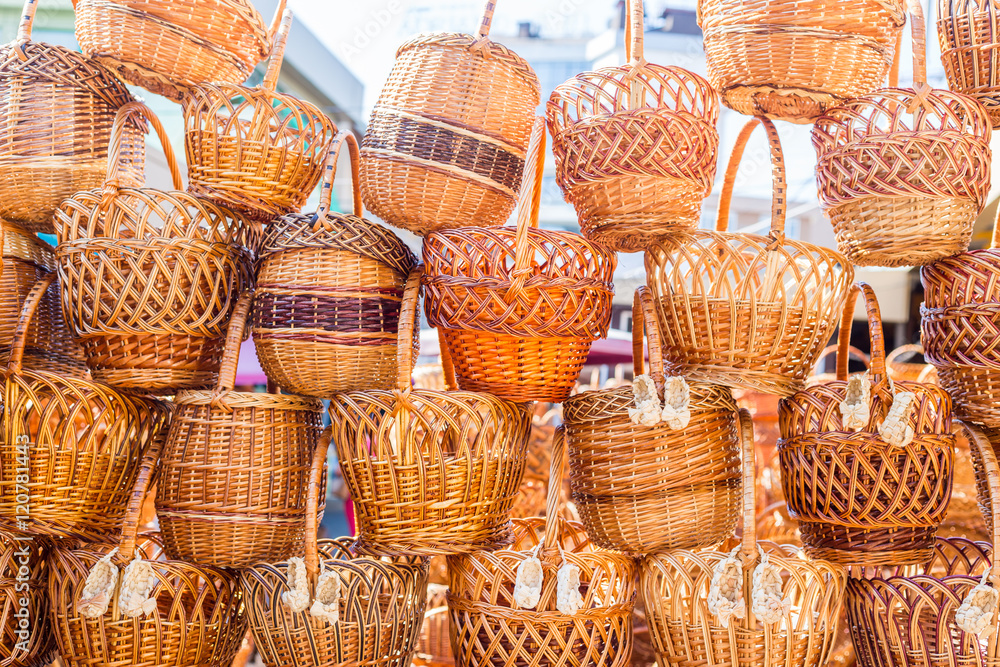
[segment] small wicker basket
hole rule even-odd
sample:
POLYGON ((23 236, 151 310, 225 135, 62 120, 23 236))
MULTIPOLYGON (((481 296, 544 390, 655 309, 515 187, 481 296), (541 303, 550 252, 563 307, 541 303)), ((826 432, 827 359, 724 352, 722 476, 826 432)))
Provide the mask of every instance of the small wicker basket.
POLYGON ((1000 127, 1000 36, 1000 10, 994 2, 987 0, 937 0, 937 31, 941 52, 941 59, 950 89, 972 97, 982 104, 989 115, 994 128, 1000 127))

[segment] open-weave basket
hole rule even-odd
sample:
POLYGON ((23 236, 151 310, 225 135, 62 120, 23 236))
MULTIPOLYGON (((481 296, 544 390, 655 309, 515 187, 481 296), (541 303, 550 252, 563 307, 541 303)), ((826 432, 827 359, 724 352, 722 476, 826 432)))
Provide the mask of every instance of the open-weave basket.
POLYGON ((951 491, 955 439, 951 431, 951 401, 941 388, 928 384, 891 381, 886 374, 884 340, 879 309, 871 286, 859 282, 851 291, 841 323, 837 381, 811 387, 783 400, 778 411, 782 438, 778 443, 783 491, 792 515, 799 523, 807 553, 844 564, 897 565, 922 563, 932 556, 935 531, 945 515, 951 491), (870 371, 848 382, 846 354, 857 295, 864 294, 872 350, 870 371))
POLYGON ((726 106, 746 115, 760 115, 806 124, 840 101, 870 92, 881 85, 891 65, 899 33, 905 22, 904 0, 862 0, 848 4, 840 0, 797 0, 793 2, 774 2, 770 0, 705 0, 698 4, 698 21, 703 31, 709 78, 726 106))
POLYGON ((0 642, 0 664, 4 667, 37 667, 48 665, 53 656, 54 646, 51 623, 48 614, 49 605, 46 590, 48 568, 45 558, 46 548, 39 542, 5 533, 0 533, 0 642))
POLYGON ((699 231, 667 237, 652 245, 644 258, 648 283, 656 300, 666 372, 694 380, 788 396, 800 389, 833 332, 853 276, 853 267, 843 256, 833 250, 789 239, 784 236, 786 205, 785 171, 780 141, 773 123, 765 118, 749 120, 738 137, 726 173, 720 200, 716 231, 699 231), (758 123, 764 126, 770 144, 773 181, 771 229, 767 237, 726 231, 733 185, 746 143, 758 123))
POLYGON ((373 390, 334 394, 329 409, 338 461, 355 508, 360 533, 357 548, 366 553, 425 555, 460 553, 500 547, 511 540, 510 510, 522 478, 531 419, 528 405, 513 403, 490 394, 451 390, 455 383, 446 363, 446 391, 411 389, 410 370, 417 353, 413 332, 417 327, 420 273, 419 267, 412 272, 406 286, 400 318, 397 355, 398 377, 395 390, 373 390))
MULTIPOLYGON (((215 82, 241 82, 249 76, 256 65, 269 54, 275 30, 273 21, 270 30, 250 0, 74 0, 76 37, 84 53, 112 68, 122 79, 179 102, 190 86, 215 82)), ((282 13, 286 0, 279 0, 274 22, 282 13)))
POLYGON ((168 393, 179 389, 211 386, 217 377, 226 325, 238 296, 252 280, 252 256, 246 246, 256 247, 256 231, 242 216, 182 191, 181 176, 162 125, 146 106, 133 102, 122 107, 114 123, 107 178, 102 189, 80 192, 65 201, 56 213, 60 286, 67 323, 83 347, 94 378, 116 387, 168 393), (131 117, 144 117, 160 138, 173 179, 174 191, 121 187, 117 164, 124 129, 131 117))
POLYGON ((1000 20, 1000 8, 991 0, 937 0, 937 31, 941 52, 941 59, 950 89, 971 96, 984 106, 994 127, 1000 126, 1000 20))
POLYGON ((570 396, 594 341, 607 335, 611 317, 615 253, 572 232, 537 229, 545 139, 545 119, 538 117, 532 130, 516 227, 467 227, 436 232, 426 237, 423 248, 426 315, 430 324, 436 327, 453 363, 460 388, 472 391, 486 391, 514 401, 537 400, 559 402, 570 396))
POLYGON ((410 667, 423 617, 427 594, 428 559, 420 557, 378 558, 359 556, 353 551, 353 539, 317 540, 322 499, 325 494, 324 469, 329 438, 325 436, 315 451, 309 486, 303 557, 277 562, 262 562, 242 571, 241 581, 256 647, 267 667, 316 667, 333 664, 368 665, 372 667, 410 667), (323 611, 334 611, 337 616, 323 616, 323 611))
POLYGON ((268 225, 261 250, 251 328, 258 359, 269 379, 285 391, 326 399, 336 392, 369 389, 390 389, 395 383, 398 321, 405 281, 417 262, 409 248, 390 231, 364 218, 357 183, 358 146, 352 133, 345 131, 338 134, 327 160, 319 207, 314 215, 288 214, 268 225), (330 209, 332 187, 338 155, 345 142, 349 149, 354 179, 354 214, 337 213, 330 209))
POLYGON ((580 74, 555 89, 547 104, 547 122, 553 138, 557 182, 576 210, 584 236, 620 251, 642 251, 650 240, 681 229, 697 228, 703 200, 711 190, 716 170, 719 137, 716 128, 719 110, 716 93, 706 79, 685 69, 648 63, 643 56, 644 13, 642 0, 631 0, 626 44, 628 64, 580 74))
POLYGON ((551 473, 545 518, 515 519, 514 543, 504 549, 448 557, 449 581, 448 603, 455 663, 459 667, 503 667, 511 664, 540 667, 623 667, 629 664, 632 640, 632 614, 635 603, 635 561, 629 557, 592 546, 582 525, 561 518, 559 508, 566 450, 561 428, 554 436, 551 473), (527 577, 518 576, 522 569, 529 569, 533 562, 541 579, 524 588, 536 592, 535 604, 519 595, 527 577), (577 605, 565 605, 578 595, 577 605), (573 569, 578 576, 574 583, 573 569))
POLYGON ((362 144, 361 187, 366 207, 383 220, 421 235, 449 227, 500 226, 508 219, 517 199, 534 112, 539 103, 539 81, 528 62, 488 36, 496 1, 487 0, 478 34, 440 33, 418 35, 398 48, 394 65, 372 112, 362 144))
POLYGON ((920 0, 909 0, 914 44, 914 88, 889 87, 855 98, 827 111, 815 124, 811 139, 817 154, 817 184, 823 208, 833 225, 839 249, 856 265, 897 266, 921 265, 967 250, 975 221, 985 204, 990 184, 990 147, 991 123, 983 107, 970 97, 945 90, 933 90, 927 85, 924 58, 924 23, 920 0))
MULTIPOLYGON (((32 231, 52 233, 52 215, 63 199, 79 191, 99 187, 105 179, 111 130, 118 108, 131 101, 132 97, 124 85, 102 65, 67 48, 31 41, 31 33, 38 0, 26 0, 15 41, 0 47, 0 208, 0 216, 32 231)), ((119 179, 137 188, 142 185, 145 152, 141 126, 133 121, 124 128, 123 149, 118 158, 120 162, 119 179)))
POLYGON ((325 465, 313 456, 320 435, 322 402, 317 399, 284 394, 234 391, 239 354, 253 295, 249 290, 240 297, 230 323, 217 387, 213 390, 186 390, 175 395, 174 413, 163 454, 162 470, 157 487, 156 509, 165 549, 169 557, 190 562, 232 568, 248 567, 259 561, 275 561, 288 557, 296 544, 301 542, 306 517, 311 467, 325 465))
POLYGON ((640 583, 651 636, 659 667, 678 665, 728 665, 732 667, 825 667, 832 653, 848 573, 839 565, 806 557, 798 547, 757 541, 754 514, 754 462, 752 426, 748 412, 741 410, 743 469, 743 532, 741 542, 732 539, 716 547, 699 551, 681 550, 646 556, 641 562, 640 583))
POLYGON ((252 88, 225 82, 192 88, 184 99, 185 148, 188 167, 189 191, 263 222, 300 209, 321 178, 324 162, 337 129, 335 124, 315 105, 275 91, 292 20, 292 12, 286 9, 262 85, 252 88))
MULTIPOLYGON (((687 410, 687 424, 656 420, 652 425, 634 421, 629 414, 640 407, 632 386, 584 392, 567 399, 564 405, 572 497, 591 542, 600 547, 641 554, 679 548, 701 548, 715 544, 733 533, 739 513, 741 465, 736 405, 728 388, 716 385, 683 382, 688 395, 681 410, 687 410)), ((664 391, 665 378, 652 299, 645 286, 635 292, 632 318, 634 374, 637 378, 644 374, 643 331, 649 340, 650 377, 657 389, 657 408, 672 397, 664 391)))

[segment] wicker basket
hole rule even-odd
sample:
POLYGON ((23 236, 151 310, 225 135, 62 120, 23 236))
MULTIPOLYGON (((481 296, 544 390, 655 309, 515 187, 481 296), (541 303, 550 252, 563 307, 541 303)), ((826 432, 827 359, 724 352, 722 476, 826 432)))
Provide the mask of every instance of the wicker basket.
POLYGON ((788 396, 802 387, 833 332, 853 276, 853 267, 844 257, 832 250, 785 238, 785 174, 779 136, 771 121, 764 118, 750 120, 737 138, 725 177, 715 232, 701 231, 663 239, 645 254, 647 281, 656 299, 666 372, 693 380, 788 396), (767 237, 726 231, 733 185, 746 143, 758 123, 764 125, 770 143, 773 178, 771 231, 767 237))
POLYGON ((189 87, 212 82, 241 82, 249 76, 256 65, 268 55, 273 39, 276 20, 282 13, 286 0, 280 0, 270 31, 250 0, 74 0, 76 37, 84 53, 107 65, 126 81, 179 102, 189 87))
POLYGON ((448 600, 455 664, 459 667, 503 667, 513 665, 533 665, 539 667, 624 667, 630 663, 635 599, 635 561, 628 556, 595 548, 589 541, 582 525, 560 518, 558 509, 566 454, 561 428, 554 437, 551 474, 545 518, 516 519, 513 544, 505 549, 449 557, 449 587, 448 600), (533 564, 539 569, 533 601, 520 595, 523 582, 519 573, 533 564), (575 569, 577 589, 571 586, 575 569))
POLYGON ((640 251, 659 236, 699 226, 702 202, 711 190, 716 170, 719 138, 716 130, 719 108, 715 91, 705 79, 687 70, 648 63, 643 56, 644 13, 642 0, 630 0, 629 38, 626 42, 628 65, 582 73, 556 88, 547 104, 547 120, 553 139, 557 182, 576 210, 584 236, 623 252, 640 251))
POLYGON ((886 375, 884 341, 878 304, 871 286, 859 282, 851 291, 841 325, 837 381, 809 388, 781 402, 779 413, 782 438, 778 443, 783 491, 793 517, 799 521, 806 550, 814 556, 845 564, 882 565, 920 564, 931 558, 936 530, 945 515, 951 491, 955 439, 951 431, 951 403, 946 393, 936 385, 891 381, 886 375), (870 371, 847 382, 846 354, 857 295, 863 293, 867 308, 872 354, 870 371))
POLYGON ((404 283, 417 261, 410 249, 391 232, 361 217, 363 212, 357 185, 357 144, 353 135, 346 131, 338 134, 327 160, 320 205, 315 215, 288 214, 268 226, 261 251, 251 329, 259 362, 270 380, 287 391, 326 399, 336 392, 369 389, 392 389, 396 378, 396 337, 404 283), (330 199, 338 154, 345 141, 350 150, 355 187, 353 215, 330 211, 330 199))
POLYGON ((975 220, 984 207, 990 184, 990 121, 983 107, 972 98, 945 90, 932 90, 927 86, 924 59, 924 24, 920 0, 910 0, 914 46, 914 89, 888 88, 853 99, 827 111, 815 124, 812 137, 818 160, 816 174, 821 202, 833 225, 839 249, 856 265, 895 266, 923 265, 968 249, 975 220))
POLYGON ((606 335, 610 324, 616 254, 571 232, 537 229, 545 135, 544 119, 537 118, 532 133, 516 227, 489 228, 473 227, 436 232, 424 240, 426 311, 429 323, 437 328, 455 368, 459 386, 464 390, 489 392, 508 400, 560 402, 568 397, 574 387, 594 341, 606 335))
MULTIPOLYGON (((813 374, 808 377, 806 381, 806 387, 809 387, 836 380, 836 372, 831 373, 825 372, 815 372, 824 367, 824 363, 827 357, 838 351, 839 346, 835 344, 825 347, 817 358, 813 374)), ((852 345, 848 349, 849 359, 857 361, 863 364, 865 369, 868 369, 870 365, 870 356, 852 345)), ((886 361, 888 368, 889 360, 888 355, 886 361)), ((894 380, 899 378, 892 377, 894 380)))
POLYGON ((104 189, 81 192, 64 202, 56 214, 60 282, 66 322, 81 342, 94 378, 113 386, 151 392, 172 393, 178 389, 209 387, 216 381, 226 326, 238 295, 252 280, 252 257, 246 247, 257 247, 256 230, 237 214, 181 191, 181 177, 162 125, 145 105, 129 102, 116 118, 109 155, 110 168, 104 189), (145 117, 160 136, 173 178, 175 191, 119 187, 117 164, 123 129, 131 117, 145 117))
POLYGON ((260 561, 276 561, 288 557, 301 538, 306 520, 310 469, 318 464, 313 457, 320 433, 322 401, 292 395, 233 391, 240 350, 253 294, 248 290, 239 299, 230 324, 217 387, 213 390, 190 390, 179 392, 174 400, 175 410, 163 455, 162 471, 157 486, 156 509, 167 555, 180 561, 231 568, 246 568, 260 561))
POLYGON ((428 584, 426 608, 417 643, 417 647, 412 663, 417 667, 448 667, 454 665, 455 661, 450 642, 450 621, 447 600, 448 586, 439 584, 428 584))
POLYGON ((889 378, 895 381, 903 381, 935 383, 937 378, 936 370, 931 364, 912 361, 907 360, 917 356, 923 356, 924 352, 922 344, 906 344, 896 348, 886 355, 886 370, 889 378))
POLYGON ((1000 126, 1000 34, 998 7, 992 2, 985 0, 937 0, 937 30, 941 51, 941 59, 950 89, 973 97, 984 106, 994 127, 1000 126))
MULTIPOLYGON (((629 412, 640 406, 631 386, 580 393, 564 402, 564 415, 568 445, 572 496, 591 541, 600 547, 638 554, 681 548, 690 549, 711 546, 732 534, 739 513, 740 455, 737 407, 727 387, 686 382, 688 424, 661 422, 651 426, 633 423, 629 412)), ((659 336, 652 297, 644 286, 635 293, 632 319, 635 377, 643 375, 643 330, 649 338, 650 376, 663 396, 665 377, 659 349, 659 336)))
POLYGON ((528 63, 504 46, 489 39, 488 35, 496 0, 488 0, 477 36, 457 33, 422 34, 403 44, 396 53, 396 62, 379 95, 362 143, 361 188, 366 208, 387 222, 422 235, 440 229, 478 225, 484 227, 502 225, 508 219, 517 199, 534 112, 539 103, 539 81, 528 63))
POLYGON ((731 540, 716 548, 699 551, 679 550, 644 557, 639 576, 652 641, 660 667, 675 665, 728 665, 732 667, 825 667, 831 656, 848 573, 841 566, 805 557, 798 547, 757 541, 754 522, 753 437, 749 414, 741 409, 743 465, 743 541, 731 540), (717 600, 715 579, 720 579, 734 587, 717 600))
POLYGON ((300 209, 321 178, 324 162, 338 128, 318 107, 290 95, 275 92, 293 12, 286 9, 262 85, 254 88, 225 83, 194 87, 184 99, 185 147, 188 166, 189 192, 241 212, 246 216, 265 222, 300 209))
MULTIPOLYGON (((459 553, 496 548, 511 540, 510 510, 523 475, 531 417, 528 407, 484 393, 411 389, 410 369, 415 358, 420 272, 419 268, 410 273, 403 299, 398 336, 398 377, 396 389, 334 394, 329 407, 338 461, 356 511, 360 535, 358 548, 365 553, 427 555, 459 553)), ((454 387, 450 364, 446 364, 446 386, 454 387)))
POLYGON ((54 645, 51 625, 48 613, 49 605, 46 593, 46 581, 48 577, 48 568, 45 558, 46 547, 33 540, 0 533, 0 618, 4 619, 0 627, 0 664, 4 667, 38 667, 48 664, 54 656, 54 645))

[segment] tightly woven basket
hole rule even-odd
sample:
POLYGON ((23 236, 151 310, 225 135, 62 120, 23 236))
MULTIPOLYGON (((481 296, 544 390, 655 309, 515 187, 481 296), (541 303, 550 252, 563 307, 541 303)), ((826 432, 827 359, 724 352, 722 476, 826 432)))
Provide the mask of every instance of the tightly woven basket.
POLYGON ((292 11, 285 10, 263 82, 255 89, 225 82, 212 85, 204 84, 192 89, 183 101, 186 153, 188 168, 189 192, 241 212, 248 217, 265 222, 300 209, 321 178, 324 162, 337 129, 332 120, 313 104, 275 91, 292 20, 292 11))
POLYGON ((863 0, 849 4, 836 0, 799 0, 795 2, 773 2, 769 0, 706 0, 698 4, 698 22, 703 31, 709 78, 726 106, 746 115, 761 115, 793 122, 808 123, 837 103, 869 92, 881 86, 892 63, 898 36, 905 21, 904 0, 863 0))
POLYGON ((396 389, 334 394, 329 410, 339 465, 354 504, 359 530, 358 551, 376 554, 440 555, 498 548, 511 540, 510 511, 523 475, 531 416, 527 405, 507 401, 490 394, 451 390, 455 384, 446 363, 446 391, 411 389, 410 370, 417 355, 416 343, 420 274, 419 266, 408 278, 400 318, 397 359, 398 377, 396 389))
POLYGON ((514 543, 502 550, 448 556, 449 580, 448 604, 455 664, 461 667, 474 667, 516 665, 580 667, 623 667, 630 662, 632 638, 632 614, 635 603, 635 561, 628 556, 596 548, 590 543, 582 525, 560 518, 561 483, 566 456, 562 429, 557 430, 552 447, 552 463, 545 518, 515 519, 514 543), (518 606, 519 572, 528 560, 535 561, 541 576, 534 590, 538 595, 533 606, 518 606), (562 605, 564 597, 580 596, 576 612, 562 605), (576 590, 570 583, 574 568, 578 575, 576 590), (566 590, 559 582, 568 573, 566 590))
POLYGON ((643 56, 644 13, 642 0, 630 0, 630 18, 626 43, 628 65, 582 73, 556 88, 548 101, 546 115, 553 142, 557 182, 576 210, 585 237, 624 252, 644 250, 648 242, 662 235, 699 226, 702 202, 711 190, 716 170, 719 137, 716 128, 719 110, 716 94, 707 80, 687 70, 648 63, 643 56))
POLYGON ((488 0, 477 34, 441 33, 419 35, 398 48, 396 60, 371 115, 362 144, 361 187, 365 205, 376 217, 421 235, 440 229, 476 225, 487 227, 502 225, 508 219, 517 200, 534 113, 539 103, 539 81, 528 62, 488 37, 496 1, 488 0))
POLYGON ((391 232, 364 218, 357 183, 358 148, 353 134, 346 130, 338 134, 327 160, 319 207, 314 215, 288 214, 267 227, 261 250, 251 328, 258 359, 269 379, 286 391, 326 399, 336 392, 369 389, 392 389, 396 378, 396 340, 399 314, 406 280, 417 261, 410 249, 391 232), (330 210, 331 194, 338 154, 345 142, 350 150, 354 188, 354 213, 345 215, 330 210))
POLYGON ((4 667, 38 667, 48 664, 54 657, 54 646, 52 630, 48 613, 49 603, 46 594, 46 583, 48 576, 48 566, 45 559, 46 548, 33 540, 0 533, 0 618, 4 619, 0 627, 0 664, 4 667))
MULTIPOLYGON (((597 546, 637 554, 681 548, 690 549, 711 546, 732 534, 739 513, 740 457, 737 407, 728 389, 717 385, 690 383, 688 408, 690 421, 680 429, 663 421, 651 426, 633 423, 629 412, 638 406, 631 386, 584 392, 567 399, 563 407, 569 455, 572 497, 591 541, 597 546)), ((635 294, 632 318, 634 377, 644 375, 643 330, 649 341, 650 374, 662 402, 665 381, 653 301, 646 287, 640 287, 635 294)))
POLYGON ((853 287, 841 323, 837 381, 808 388, 782 401, 779 412, 782 439, 778 443, 783 491, 792 515, 799 523, 807 553, 842 564, 877 565, 921 564, 932 556, 936 529, 946 512, 951 492, 955 437, 951 432, 951 403, 946 393, 936 385, 891 381, 886 374, 883 330, 877 301, 871 286, 860 282, 853 287), (859 385, 869 386, 867 401, 847 379, 847 349, 857 294, 864 294, 872 349, 871 366, 865 377, 855 376, 859 385), (845 417, 845 402, 855 402, 860 414, 848 412, 852 419, 845 417), (912 399, 908 407, 903 399, 912 399))
POLYGON ((970 97, 945 90, 933 90, 927 85, 924 58, 924 23, 920 0, 910 0, 914 47, 914 80, 913 89, 890 87, 853 99, 827 111, 815 124, 811 139, 817 154, 817 184, 822 205, 834 228, 839 248, 854 264, 865 266, 899 266, 922 265, 968 249, 975 220, 984 207, 990 184, 991 123, 983 107, 970 97))
POLYGON ((469 227, 436 232, 426 237, 423 248, 426 315, 430 324, 437 328, 455 368, 459 386, 464 390, 489 392, 508 400, 559 402, 567 398, 574 387, 594 341, 606 335, 611 320, 615 253, 574 233, 537 229, 545 137, 544 119, 538 117, 532 130, 516 227, 487 228, 469 227))
POLYGON ((752 426, 748 412, 741 410, 743 469, 743 532, 741 542, 732 539, 717 547, 700 551, 678 550, 647 556, 641 561, 640 582, 651 637, 660 667, 675 665, 729 665, 733 667, 825 667, 831 656, 848 573, 839 565, 805 557, 799 547, 757 541, 754 517, 754 462, 752 426), (721 569, 723 582, 733 588, 721 603, 730 602, 734 613, 726 619, 723 605, 711 594, 721 569), (758 572, 765 575, 770 568, 778 580, 771 582, 778 591, 757 584, 758 572))
POLYGON ((982 104, 989 115, 994 128, 1000 126, 1000 35, 1000 8, 990 0, 937 0, 937 31, 941 52, 941 59, 950 89, 972 97, 982 104))
POLYGON ((786 190, 783 156, 777 131, 770 120, 760 117, 747 123, 738 137, 725 176, 715 232, 700 231, 668 237, 651 246, 644 259, 648 284, 656 300, 666 372, 693 380, 787 396, 801 388, 831 336, 853 277, 853 267, 842 255, 829 249, 785 238, 786 190), (746 143, 758 123, 764 126, 770 143, 773 181, 771 230, 767 237, 726 231, 733 185, 746 143))
POLYGON ((252 257, 247 247, 256 247, 257 230, 237 214, 181 190, 181 176, 161 123, 145 105, 130 102, 121 109, 113 127, 108 176, 103 189, 80 192, 65 201, 56 213, 57 251, 63 308, 67 323, 82 345, 94 378, 115 387, 167 393, 181 389, 211 386, 217 378, 225 329, 239 293, 252 281, 252 257), (117 164, 124 128, 131 117, 144 117, 155 129, 161 141, 173 179, 174 191, 120 187, 117 164))
POLYGON ((322 403, 317 399, 274 393, 234 391, 239 354, 253 295, 249 290, 240 297, 230 323, 217 387, 213 390, 188 390, 177 393, 174 412, 163 455, 162 470, 157 488, 156 509, 167 555, 178 560, 227 568, 244 568, 260 561, 276 561, 288 557, 296 544, 300 544, 306 519, 310 469, 325 464, 314 457, 321 428, 322 403))
POLYGON ((275 31, 274 24, 283 11, 285 0, 280 0, 270 31, 250 0, 74 0, 76 37, 84 53, 108 66, 126 81, 179 102, 191 86, 215 82, 243 82, 269 53, 275 31))

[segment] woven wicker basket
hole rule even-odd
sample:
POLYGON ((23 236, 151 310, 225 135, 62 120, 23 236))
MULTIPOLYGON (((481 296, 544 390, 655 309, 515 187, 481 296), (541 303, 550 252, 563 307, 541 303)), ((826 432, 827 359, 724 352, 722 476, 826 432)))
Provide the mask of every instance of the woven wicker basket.
POLYGON ((576 209, 584 236, 623 252, 644 250, 649 241, 665 234, 698 227, 703 199, 711 192, 716 170, 719 137, 716 128, 719 110, 716 94, 707 80, 687 70, 648 63, 643 56, 644 13, 642 0, 630 0, 630 18, 626 43, 628 65, 582 73, 556 88, 547 103, 547 122, 553 138, 557 182, 576 209))
POLYGON ((162 470, 157 487, 156 509, 167 555, 178 560, 229 568, 249 567, 260 561, 274 562, 288 557, 297 543, 301 543, 306 517, 311 467, 325 465, 313 456, 320 435, 322 402, 317 399, 270 393, 233 391, 239 354, 254 293, 247 291, 240 297, 230 323, 217 387, 213 390, 190 390, 179 392, 174 400, 175 409, 163 456, 162 470))
MULTIPOLYGON (((813 386, 831 381, 836 380, 836 372, 831 373, 825 372, 815 372, 824 367, 825 358, 838 351, 839 346, 835 344, 825 347, 817 358, 813 374, 808 377, 806 381, 806 387, 813 386)), ((870 365, 870 356, 852 345, 848 349, 848 358, 857 361, 863 364, 866 370, 870 365)), ((888 355, 886 361, 888 368, 889 360, 888 355)), ((894 380, 899 378, 892 377, 894 380)))
POLYGON ((841 325, 837 381, 809 388, 781 401, 779 415, 782 438, 778 443, 783 490, 793 517, 799 521, 806 550, 814 556, 845 564, 899 565, 924 563, 933 554, 935 530, 945 515, 951 491, 955 439, 951 432, 951 402, 944 390, 934 385, 905 382, 893 383, 886 375, 884 341, 878 304, 871 286, 859 282, 851 291, 841 325), (872 354, 867 379, 847 380, 846 355, 857 294, 864 294, 868 317, 872 354))
POLYGON ((902 381, 934 383, 937 377, 936 370, 931 364, 912 361, 907 360, 917 356, 923 356, 924 352, 922 344, 906 344, 896 348, 886 355, 886 370, 889 377, 894 381, 902 381))
POLYGON ((56 213, 60 283, 66 322, 81 342, 94 378, 113 386, 151 392, 172 393, 179 389, 211 386, 216 380, 226 326, 238 295, 251 282, 252 258, 246 247, 257 247, 256 229, 233 212, 181 191, 181 176, 161 123, 145 105, 131 102, 120 110, 115 122, 109 154, 109 173, 103 189, 81 192, 66 200, 56 213), (124 128, 131 117, 144 117, 159 134, 173 178, 175 191, 119 187, 117 163, 124 128))
POLYGON ((752 427, 748 413, 741 409, 743 465, 743 540, 730 540, 716 548, 699 551, 679 550, 647 556, 641 562, 640 583, 652 640, 660 667, 675 665, 729 665, 733 667, 824 667, 831 656, 848 573, 838 565, 805 557, 798 547, 757 541, 754 522, 753 445, 752 427), (712 595, 716 578, 724 579, 735 588, 719 602, 712 595), (731 603, 732 616, 724 617, 725 603, 731 603), (773 586, 757 585, 758 571, 762 582, 773 586))
POLYGON ((569 396, 583 368, 593 341, 606 335, 610 323, 616 254, 571 232, 537 229, 545 135, 544 119, 538 117, 532 132, 516 229, 471 227, 436 232, 426 237, 423 248, 428 323, 437 328, 455 368, 459 386, 464 390, 489 392, 508 400, 560 402, 569 396))
POLYGON ((922 265, 968 249, 975 220, 984 207, 990 183, 990 121, 983 107, 970 97, 944 90, 932 90, 927 86, 924 59, 924 24, 920 0, 910 0, 914 46, 914 87, 910 89, 891 87, 853 99, 827 111, 816 123, 811 137, 817 154, 817 184, 824 209, 833 224, 839 249, 856 265, 897 266, 922 265))
POLYGON ((0 616, 3 620, 0 626, 0 664, 4 667, 38 667, 48 664, 54 656, 54 645, 51 625, 48 613, 49 605, 46 593, 46 581, 48 577, 48 568, 45 558, 46 548, 37 542, 0 533, 0 616))
POLYGON ((450 642, 450 626, 449 609, 447 605, 448 586, 439 584, 429 584, 427 590, 426 609, 421 627, 413 660, 413 664, 417 667, 444 667, 454 665, 455 661, 450 642))
POLYGON ((419 35, 398 48, 395 63, 374 107, 362 144, 361 187, 366 207, 385 221, 423 235, 439 229, 476 225, 487 227, 505 224, 517 200, 534 112, 539 103, 539 82, 528 62, 488 37, 496 0, 488 0, 477 35, 439 33, 419 35))
POLYGON ((656 299, 666 372, 693 380, 788 396, 802 387, 833 332, 853 276, 853 268, 845 258, 832 250, 785 238, 785 174, 779 137, 772 122, 764 118, 749 121, 738 137, 725 176, 715 232, 702 231, 666 238, 651 247, 645 258, 647 281, 656 299), (733 183, 747 141, 758 123, 764 126, 770 143, 773 178, 771 231, 767 237, 726 231, 733 183))
POLYGON ((261 251, 251 329, 259 362, 270 380, 287 391, 326 399, 335 392, 369 389, 390 389, 395 385, 398 320, 404 284, 417 259, 397 236, 364 218, 357 183, 357 144, 353 135, 346 131, 338 134, 327 160, 320 203, 315 215, 288 214, 268 226, 261 251), (338 153, 345 142, 350 150, 355 187, 353 214, 341 214, 329 210, 338 153))
POLYGON ((993 2, 986 0, 937 0, 937 30, 941 51, 941 59, 950 89, 973 97, 984 106, 994 127, 1000 126, 1000 34, 998 8, 993 2))
MULTIPOLYGON (((690 421, 684 426, 662 422, 652 426, 637 424, 630 419, 630 410, 638 406, 631 386, 580 393, 566 400, 564 407, 572 496, 591 541, 599 547, 640 554, 679 548, 693 549, 712 545, 732 534, 739 513, 740 457, 737 407, 728 388, 691 382, 687 408, 690 421)), ((650 374, 661 396, 664 392, 664 375, 652 297, 644 286, 637 289, 632 310, 634 376, 643 375, 643 330, 649 341, 650 374)))
POLYGON ((179 102, 189 87, 212 82, 241 82, 249 76, 256 65, 268 55, 274 37, 276 20, 282 13, 286 0, 280 0, 270 31, 250 0, 74 0, 76 37, 84 53, 111 67, 122 79, 179 102))

